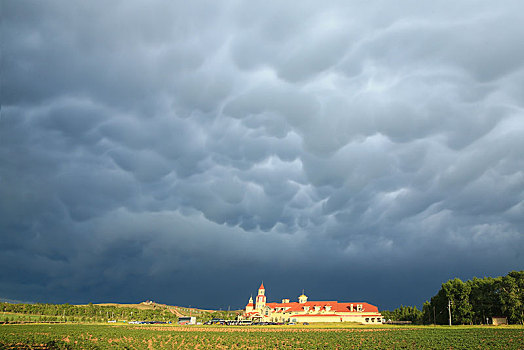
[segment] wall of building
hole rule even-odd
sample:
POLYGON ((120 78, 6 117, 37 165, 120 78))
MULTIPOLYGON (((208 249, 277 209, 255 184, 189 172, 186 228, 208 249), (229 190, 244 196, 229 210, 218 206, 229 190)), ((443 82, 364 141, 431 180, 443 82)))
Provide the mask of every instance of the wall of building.
POLYGON ((382 324, 382 316, 380 313, 366 314, 361 313, 347 314, 328 314, 326 315, 310 313, 297 314, 275 313, 269 313, 268 316, 263 317, 262 321, 273 322, 296 322, 300 323, 307 322, 309 323, 314 322, 355 322, 365 324, 382 324))
POLYGON ((293 315, 289 317, 290 322, 304 323, 303 322, 313 323, 318 322, 353 322, 367 324, 381 324, 382 316, 374 316, 364 317, 355 315, 353 316, 342 316, 344 315, 329 316, 319 315, 321 316, 313 315, 293 315))

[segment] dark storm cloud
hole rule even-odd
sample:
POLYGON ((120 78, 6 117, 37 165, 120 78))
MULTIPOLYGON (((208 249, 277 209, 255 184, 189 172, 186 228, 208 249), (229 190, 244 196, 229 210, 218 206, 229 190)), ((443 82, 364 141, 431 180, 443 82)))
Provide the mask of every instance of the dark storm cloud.
POLYGON ((399 4, 343 2, 268 3, 202 2, 104 2, 15 1, 2 3, 2 113, 0 119, 0 271, 1 297, 18 300, 67 301, 161 299, 166 302, 216 307, 231 304, 239 307, 263 278, 275 299, 307 288, 312 298, 365 299, 385 307, 423 302, 448 278, 503 274, 523 267, 524 167, 524 51, 519 41, 524 35, 521 3, 510 1, 495 5, 490 2, 433 4, 406 1, 399 4), (223 291, 210 288, 220 282, 223 291), (176 286, 194 285, 185 291, 176 286))

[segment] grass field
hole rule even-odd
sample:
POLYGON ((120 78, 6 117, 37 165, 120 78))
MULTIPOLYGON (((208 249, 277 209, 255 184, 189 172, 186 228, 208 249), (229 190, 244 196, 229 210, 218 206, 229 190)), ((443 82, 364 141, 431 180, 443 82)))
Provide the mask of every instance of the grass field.
POLYGON ((385 326, 367 327, 363 326, 331 327, 327 325, 311 326, 255 326, 245 327, 140 325, 74 324, 16 324, 12 325, 0 325, 0 348, 13 349, 49 348, 54 349, 214 349, 506 349, 524 349, 524 326, 496 327, 442 327, 420 326, 405 327, 385 326))

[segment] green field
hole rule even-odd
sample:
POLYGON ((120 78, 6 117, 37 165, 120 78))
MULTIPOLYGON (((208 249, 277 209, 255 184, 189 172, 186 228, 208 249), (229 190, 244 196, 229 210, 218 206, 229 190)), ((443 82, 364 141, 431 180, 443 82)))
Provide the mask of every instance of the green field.
POLYGON ((0 312, 0 322, 12 321, 13 322, 21 322, 19 321, 25 322, 30 321, 34 322, 38 321, 42 317, 38 315, 30 315, 14 313, 0 312))
POLYGON ((524 327, 519 326, 505 327, 434 327, 428 326, 406 327, 383 326, 373 327, 363 327, 293 326, 266 327, 262 326, 234 327, 224 327, 153 325, 61 324, 15 324, 13 325, 0 325, 0 348, 13 349, 49 348, 56 349, 206 349, 506 349, 524 349, 524 327))

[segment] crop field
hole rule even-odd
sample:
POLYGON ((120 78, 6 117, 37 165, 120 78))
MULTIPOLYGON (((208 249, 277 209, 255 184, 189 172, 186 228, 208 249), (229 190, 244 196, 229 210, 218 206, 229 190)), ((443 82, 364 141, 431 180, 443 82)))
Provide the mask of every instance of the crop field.
POLYGON ((16 324, 14 325, 0 325, 0 348, 13 349, 239 349, 506 349, 524 349, 524 327, 437 327, 425 326, 403 327, 364 327, 288 326, 267 327, 261 326, 244 327, 210 326, 148 326, 94 324, 16 324))

